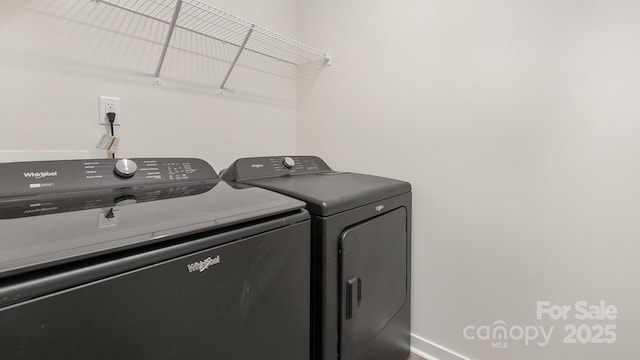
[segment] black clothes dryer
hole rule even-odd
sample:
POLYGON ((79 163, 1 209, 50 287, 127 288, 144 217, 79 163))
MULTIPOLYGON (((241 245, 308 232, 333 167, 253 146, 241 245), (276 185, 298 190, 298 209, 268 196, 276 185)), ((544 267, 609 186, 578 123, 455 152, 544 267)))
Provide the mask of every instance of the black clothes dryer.
POLYGON ((303 202, 260 188, 238 190, 221 181, 211 166, 202 160, 177 158, 77 160, 0 164, 0 349, 0 359, 23 360, 45 359, 86 360, 194 359, 283 360, 310 359, 310 274, 310 220, 303 202))
POLYGON ((313 315, 312 328, 313 358, 317 360, 405 360, 410 354, 410 272, 411 240, 411 186, 407 182, 369 175, 334 171, 320 158, 312 156, 287 156, 283 157, 263 157, 239 159, 221 174, 222 179, 242 186, 255 186, 275 191, 305 201, 312 216, 312 311, 313 315))

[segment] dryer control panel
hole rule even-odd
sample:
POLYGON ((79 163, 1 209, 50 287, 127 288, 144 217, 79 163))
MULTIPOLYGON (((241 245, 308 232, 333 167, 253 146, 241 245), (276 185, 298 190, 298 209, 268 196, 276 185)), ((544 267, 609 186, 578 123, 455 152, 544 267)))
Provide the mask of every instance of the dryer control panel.
POLYGON ((209 181, 220 181, 214 169, 204 160, 192 158, 137 158, 133 159, 107 159, 73 160, 26 162, 8 163, 0 164, 0 200, 12 198, 92 191, 128 189, 152 186, 176 186, 182 184, 209 181))
POLYGON ((235 161, 222 175, 223 180, 232 181, 238 181, 294 175, 321 173, 333 173, 333 171, 321 158, 314 156, 275 156, 271 157, 265 157, 245 158, 235 161))

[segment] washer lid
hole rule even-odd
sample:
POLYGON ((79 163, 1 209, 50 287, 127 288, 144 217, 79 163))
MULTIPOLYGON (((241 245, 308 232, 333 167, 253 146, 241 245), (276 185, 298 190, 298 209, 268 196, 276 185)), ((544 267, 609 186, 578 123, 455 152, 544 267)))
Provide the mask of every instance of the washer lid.
POLYGON ((411 191, 411 185, 406 182, 382 177, 353 173, 332 173, 328 174, 309 174, 284 177, 250 180, 244 183, 271 190, 305 201, 308 209, 312 214, 323 216, 329 216, 358 207, 378 202, 391 197, 406 193, 411 191))
POLYGON ((381 200, 406 193, 411 191, 411 186, 408 182, 382 177, 362 174, 333 171, 323 160, 314 156, 291 156, 296 165, 289 170, 282 164, 286 157, 266 157, 238 159, 221 175, 224 180, 242 183, 269 189, 301 200, 306 202, 308 210, 315 215, 328 216, 369 204, 373 204, 381 200))
MULTIPOLYGON (((259 188, 235 189, 215 177, 196 181, 148 182, 136 182, 134 187, 122 186, 127 183, 118 181, 119 187, 93 187, 89 191, 73 192, 64 184, 57 181, 56 186, 65 189, 65 193, 41 192, 26 197, 23 191, 16 197, 5 196, 0 198, 0 278, 29 270, 118 251, 214 230, 221 231, 227 227, 297 210, 305 207, 303 202, 259 188)), ((2 164, 0 170, 16 167, 2 164)), ((69 168, 71 164, 65 163, 63 168, 69 168)), ((53 163, 46 168, 56 168, 53 163)))

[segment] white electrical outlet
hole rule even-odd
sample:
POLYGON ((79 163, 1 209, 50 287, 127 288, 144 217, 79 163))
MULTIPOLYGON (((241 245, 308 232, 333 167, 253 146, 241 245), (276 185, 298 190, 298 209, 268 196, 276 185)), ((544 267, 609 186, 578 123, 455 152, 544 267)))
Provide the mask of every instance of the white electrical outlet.
POLYGON ((106 113, 113 112, 116 114, 114 124, 116 126, 120 126, 122 123, 122 112, 120 104, 120 98, 104 96, 99 96, 99 125, 109 125, 109 121, 106 113))

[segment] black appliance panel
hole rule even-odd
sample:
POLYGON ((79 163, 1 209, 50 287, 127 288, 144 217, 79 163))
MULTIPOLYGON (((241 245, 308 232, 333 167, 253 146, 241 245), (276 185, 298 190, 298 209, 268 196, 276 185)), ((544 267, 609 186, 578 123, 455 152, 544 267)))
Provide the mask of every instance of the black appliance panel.
POLYGON ((309 227, 306 221, 289 227, 158 263, 139 263, 139 269, 0 309, 0 359, 44 359, 105 359, 233 359, 298 360, 309 358, 309 227))
POLYGON ((139 268, 141 263, 159 263, 185 254, 192 253, 271 231, 308 220, 309 216, 307 210, 299 210, 282 216, 269 217, 262 220, 249 223, 250 225, 232 227, 204 233, 197 237, 188 236, 167 242, 138 247, 121 252, 112 253, 83 260, 50 267, 0 279, 0 308, 39 297, 60 290, 102 279, 139 268))
POLYGON ((71 192, 76 193, 86 191, 94 191, 102 189, 133 188, 139 186, 145 186, 163 184, 177 184, 191 182, 219 180, 215 170, 206 162, 200 159, 190 158, 137 158, 125 160, 137 164, 137 171, 129 177, 123 177, 116 174, 116 164, 125 159, 99 159, 48 161, 5 163, 0 165, 0 170, 3 177, 0 189, 0 199, 9 198, 14 198, 71 192))
POLYGON ((344 359, 361 359, 362 354, 385 326, 392 320, 405 304, 407 293, 407 212, 403 207, 351 227, 343 232, 340 242, 341 295, 340 357, 344 359))
POLYGON ((328 165, 321 159, 315 156, 275 156, 271 157, 260 157, 237 159, 222 175, 223 180, 241 182, 246 180, 263 178, 276 177, 287 175, 294 175, 324 172, 332 172, 328 165), (287 162, 291 161, 292 166, 287 162))

